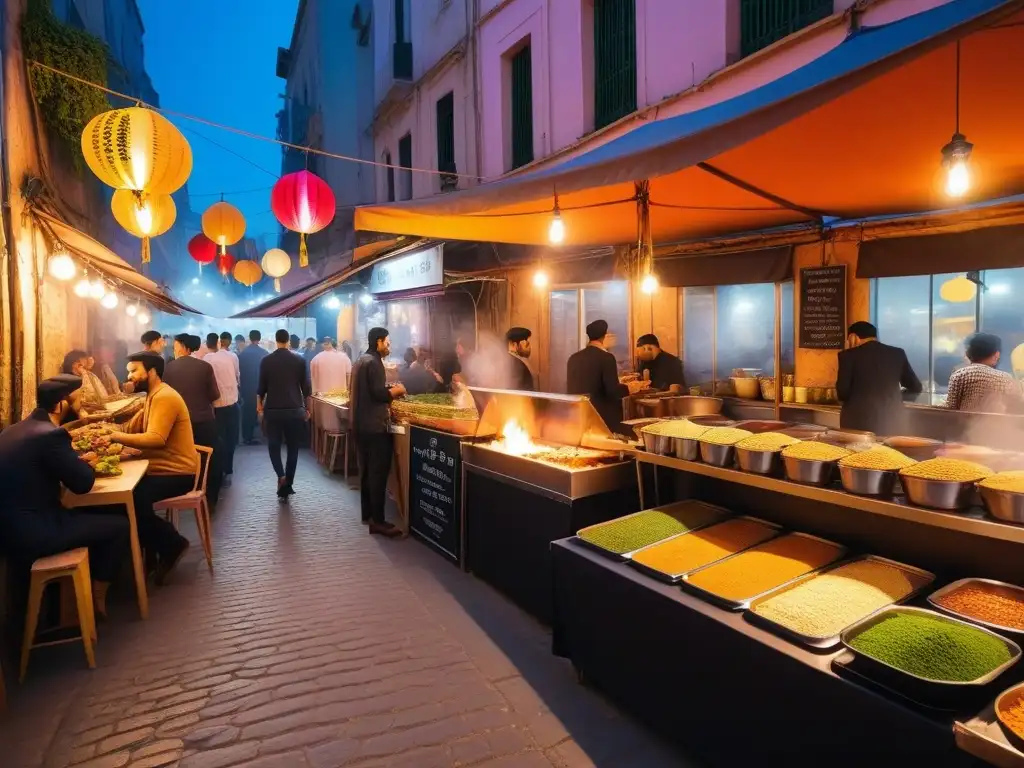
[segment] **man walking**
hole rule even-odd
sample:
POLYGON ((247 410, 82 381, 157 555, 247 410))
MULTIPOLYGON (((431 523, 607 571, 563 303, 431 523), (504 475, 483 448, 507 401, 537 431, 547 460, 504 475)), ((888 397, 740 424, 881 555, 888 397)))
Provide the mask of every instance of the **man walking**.
MULTIPOLYGON (((233 470, 233 459, 238 440, 239 419, 238 412, 238 380, 239 374, 237 358, 225 348, 218 348, 218 342, 223 340, 214 333, 209 333, 206 342, 208 353, 203 360, 212 368, 220 395, 213 403, 218 442, 219 462, 223 487, 230 487, 233 470)), ((230 334, 226 342, 230 345, 230 334)))
POLYGON ((311 359, 310 366, 312 391, 320 393, 347 391, 349 387, 349 378, 352 368, 352 363, 347 355, 337 350, 331 337, 324 337, 322 344, 324 350, 311 359))
POLYGON ((254 445, 259 443, 254 434, 257 424, 257 397, 256 393, 259 381, 259 374, 261 362, 269 353, 260 346, 262 336, 258 330, 252 330, 249 334, 250 342, 239 355, 240 377, 239 393, 242 405, 241 419, 242 425, 242 440, 247 445, 254 445))
POLYGON ((402 384, 387 387, 383 359, 391 353, 388 329, 377 327, 368 332, 368 348, 356 363, 351 376, 350 415, 360 461, 360 487, 362 522, 369 525, 370 534, 378 534, 393 538, 401 535, 401 530, 387 522, 384 515, 387 484, 393 455, 392 438, 390 431, 390 403, 407 392, 402 384))
POLYGON ((277 349, 261 361, 257 392, 257 410, 263 417, 268 439, 270 458, 278 478, 278 498, 285 499, 294 493, 293 484, 298 458, 298 453, 310 413, 311 390, 304 359, 289 349, 289 336, 286 330, 282 329, 276 332, 277 349), (281 453, 282 441, 287 447, 287 464, 282 468, 281 453))

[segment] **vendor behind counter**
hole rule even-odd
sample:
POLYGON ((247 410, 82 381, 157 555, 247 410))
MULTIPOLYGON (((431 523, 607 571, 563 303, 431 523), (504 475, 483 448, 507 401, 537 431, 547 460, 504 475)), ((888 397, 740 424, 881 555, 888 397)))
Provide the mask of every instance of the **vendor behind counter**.
POLYGON ((636 344, 636 357, 640 361, 639 370, 642 379, 649 381, 652 387, 657 390, 671 390, 675 392, 682 392, 686 388, 682 360, 678 357, 661 349, 658 337, 653 334, 646 334, 639 337, 636 344))

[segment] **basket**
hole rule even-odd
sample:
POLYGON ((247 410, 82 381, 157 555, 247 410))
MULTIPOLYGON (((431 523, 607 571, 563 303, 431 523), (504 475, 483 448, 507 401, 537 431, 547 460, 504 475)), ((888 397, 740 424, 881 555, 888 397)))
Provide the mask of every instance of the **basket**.
POLYGON ((763 399, 769 401, 775 401, 775 377, 762 377, 759 379, 761 394, 763 399))

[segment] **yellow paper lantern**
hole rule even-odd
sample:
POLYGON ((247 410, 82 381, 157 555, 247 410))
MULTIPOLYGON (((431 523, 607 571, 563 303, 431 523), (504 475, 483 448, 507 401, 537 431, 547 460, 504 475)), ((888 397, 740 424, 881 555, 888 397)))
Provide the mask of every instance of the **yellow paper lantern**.
POLYGON ((291 267, 291 261, 290 256, 283 250, 278 248, 274 248, 267 251, 262 258, 262 268, 266 275, 274 279, 274 283, 275 291, 280 292, 281 288, 279 279, 289 272, 291 267))
POLYGON ((138 195, 133 191, 121 189, 114 192, 111 203, 111 208, 115 219, 126 231, 142 240, 142 264, 150 263, 150 238, 166 233, 173 225, 176 218, 176 206, 172 197, 165 194, 138 195))
POLYGON ((244 216, 238 209, 226 202, 221 201, 212 205, 202 214, 202 225, 203 233, 211 240, 219 246, 221 255, 226 254, 226 246, 234 244, 241 240, 245 233, 246 224, 244 216))
POLYGON ((977 287, 975 283, 969 280, 963 274, 944 282, 940 287, 940 295, 943 300, 952 303, 964 303, 974 300, 977 293, 977 287))
POLYGON ((233 275, 236 280, 242 284, 250 288, 261 280, 263 276, 263 271, 259 265, 255 261, 249 260, 241 260, 235 264, 233 271, 233 275))
POLYGON ((87 125, 82 135, 82 150, 88 166, 102 182, 114 188, 157 194, 171 194, 184 186, 191 172, 193 159, 190 146, 185 138, 173 124, 157 112, 139 107, 110 110, 94 117, 87 125))

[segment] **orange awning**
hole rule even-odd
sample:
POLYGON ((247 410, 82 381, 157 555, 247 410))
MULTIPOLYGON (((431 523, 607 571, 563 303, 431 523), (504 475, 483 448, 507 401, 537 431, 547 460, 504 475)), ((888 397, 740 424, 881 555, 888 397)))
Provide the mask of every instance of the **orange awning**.
POLYGON ((637 241, 636 181, 649 179, 653 241, 663 243, 802 223, 933 210, 951 204, 942 188, 941 149, 954 133, 957 41, 960 45, 960 129, 975 146, 971 161, 973 184, 965 203, 1024 192, 1024 101, 1016 97, 1024 71, 1024 0, 958 0, 886 25, 862 28, 823 56, 767 85, 711 107, 648 124, 566 162, 451 194, 398 204, 357 208, 355 229, 449 239, 545 244, 556 188, 569 245, 624 244, 637 241))

